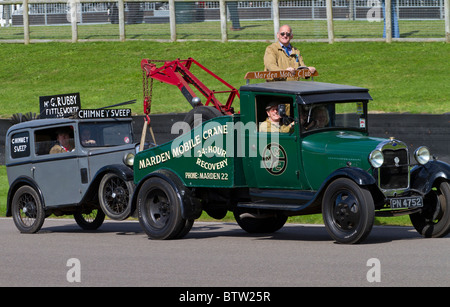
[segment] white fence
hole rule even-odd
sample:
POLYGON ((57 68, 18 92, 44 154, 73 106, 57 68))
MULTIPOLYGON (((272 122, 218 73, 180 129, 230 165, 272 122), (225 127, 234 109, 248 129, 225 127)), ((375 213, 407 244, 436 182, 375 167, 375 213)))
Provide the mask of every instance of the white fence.
POLYGON ((162 41, 206 40, 221 41, 269 41, 274 39, 280 24, 289 23, 294 30, 294 40, 329 41, 393 41, 450 41, 449 0, 296 0, 286 1, 272 0, 232 1, 226 0, 199 2, 176 0, 154 1, 128 0, 0 0, 0 42, 17 42, 24 43, 50 41, 72 41, 116 40, 121 41, 136 39, 162 41))

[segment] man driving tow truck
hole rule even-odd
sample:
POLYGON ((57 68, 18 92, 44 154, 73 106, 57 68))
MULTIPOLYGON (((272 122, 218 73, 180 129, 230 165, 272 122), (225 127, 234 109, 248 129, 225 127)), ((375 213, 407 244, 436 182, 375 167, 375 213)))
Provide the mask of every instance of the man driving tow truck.
POLYGON ((272 102, 267 105, 265 109, 268 117, 265 121, 260 124, 259 131, 262 132, 276 132, 287 133, 291 132, 293 128, 295 123, 294 121, 287 125, 281 125, 281 120, 282 118, 279 113, 278 108, 279 104, 275 102, 272 102))

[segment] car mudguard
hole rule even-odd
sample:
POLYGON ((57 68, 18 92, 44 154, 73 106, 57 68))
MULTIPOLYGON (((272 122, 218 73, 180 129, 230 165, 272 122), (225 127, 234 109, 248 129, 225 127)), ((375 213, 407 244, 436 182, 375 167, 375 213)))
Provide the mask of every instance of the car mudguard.
POLYGON ((202 212, 202 207, 200 201, 196 201, 197 198, 191 197, 191 191, 184 186, 180 178, 172 171, 168 169, 160 169, 154 172, 153 172, 142 178, 136 187, 133 195, 133 199, 132 203, 135 210, 138 195, 142 185, 146 180, 152 177, 158 177, 166 181, 173 187, 177 194, 181 199, 181 214, 184 219, 195 219, 199 218, 202 212))
POLYGON ((439 179, 450 180, 450 165, 444 162, 437 160, 433 160, 423 165, 418 165, 414 167, 411 171, 411 183, 410 185, 411 189, 419 192, 424 194, 428 194, 432 188, 435 181, 439 179))
MULTIPOLYGON (((360 186, 371 186, 376 187, 376 180, 371 174, 364 170, 360 168, 352 167, 344 167, 334 171, 325 179, 312 200, 311 199, 310 204, 321 205, 320 202, 318 204, 317 200, 321 199, 321 197, 330 183, 334 180, 338 178, 344 178, 342 177, 348 178, 352 180, 360 186)), ((374 199, 377 199, 381 193, 377 187, 371 191, 373 195, 374 199)))
POLYGON ((110 164, 112 165, 107 165, 99 169, 95 175, 94 178, 102 177, 104 175, 102 174, 110 173, 114 173, 126 181, 132 181, 133 179, 133 170, 129 167, 123 164, 110 164))
POLYGON ((376 184, 376 180, 371 174, 364 170, 360 168, 352 167, 345 167, 336 170, 329 175, 324 181, 324 183, 319 190, 322 190, 323 187, 336 178, 341 177, 347 177, 351 179, 360 186, 364 186, 376 184))
POLYGON ((80 203, 84 203, 96 197, 101 180, 105 174, 110 173, 114 173, 119 177, 126 181, 133 181, 133 170, 125 165, 123 164, 110 164, 112 165, 107 165, 99 169, 95 174, 90 182, 89 187, 85 193, 80 203))

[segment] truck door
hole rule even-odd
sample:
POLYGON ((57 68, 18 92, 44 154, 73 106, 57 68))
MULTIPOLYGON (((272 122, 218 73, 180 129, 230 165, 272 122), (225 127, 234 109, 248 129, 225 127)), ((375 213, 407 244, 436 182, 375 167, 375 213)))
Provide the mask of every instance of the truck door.
POLYGON ((298 139, 299 131, 297 125, 293 125, 293 128, 289 131, 284 132, 264 131, 263 127, 268 116, 266 109, 270 105, 274 103, 284 105, 286 109, 286 116, 292 121, 297 113, 294 98, 290 96, 270 95, 262 95, 255 95, 255 110, 253 111, 255 115, 255 129, 248 131, 249 152, 249 156, 247 160, 250 172, 248 173, 247 180, 249 187, 262 188, 297 189, 302 188, 300 177, 301 171, 301 162, 299 138, 298 139))

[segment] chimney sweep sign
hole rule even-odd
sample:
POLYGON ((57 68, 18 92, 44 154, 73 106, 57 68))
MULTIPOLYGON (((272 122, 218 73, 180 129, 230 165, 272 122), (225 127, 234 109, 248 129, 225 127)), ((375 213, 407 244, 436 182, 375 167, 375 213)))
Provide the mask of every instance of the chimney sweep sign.
POLYGON ((40 108, 40 118, 58 118, 68 116, 75 114, 81 109, 80 93, 73 93, 71 94, 66 94, 47 96, 39 96, 40 108))
POLYGON ((131 109, 82 109, 77 112, 78 118, 85 119, 106 118, 124 118, 131 117, 131 109))

